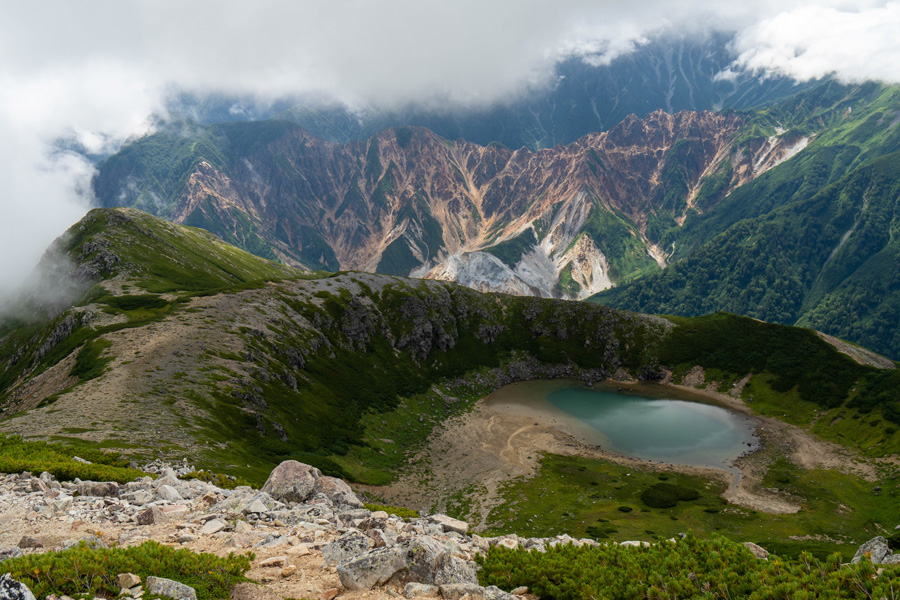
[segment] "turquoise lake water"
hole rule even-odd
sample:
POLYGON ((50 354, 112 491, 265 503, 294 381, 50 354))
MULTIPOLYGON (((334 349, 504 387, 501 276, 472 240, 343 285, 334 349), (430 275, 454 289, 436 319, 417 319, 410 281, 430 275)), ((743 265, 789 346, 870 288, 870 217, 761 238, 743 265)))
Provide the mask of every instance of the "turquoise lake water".
POLYGON ((562 388, 549 393, 546 400, 554 407, 573 416, 595 431, 594 439, 606 450, 640 459, 701 466, 725 466, 753 446, 755 439, 746 417, 717 406, 666 398, 650 398, 637 394, 578 388, 562 388))
POLYGON ((731 466, 732 460, 757 447, 758 441, 754 435, 755 423, 750 417, 716 405, 671 397, 674 391, 659 385, 645 385, 625 389, 603 384, 592 388, 575 381, 543 381, 511 384, 488 397, 487 405, 525 415, 531 414, 587 443, 614 453, 647 461, 724 469, 739 477, 739 471, 731 466))

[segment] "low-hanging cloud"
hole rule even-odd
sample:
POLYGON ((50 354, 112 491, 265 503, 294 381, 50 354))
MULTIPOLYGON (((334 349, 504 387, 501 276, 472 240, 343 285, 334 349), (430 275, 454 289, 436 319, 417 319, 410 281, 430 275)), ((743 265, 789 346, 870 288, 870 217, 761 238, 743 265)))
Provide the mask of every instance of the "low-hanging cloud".
POLYGON ((605 64, 657 33, 701 34, 713 30, 735 32, 736 67, 805 79, 833 73, 849 82, 868 77, 900 82, 897 2, 770 0, 727 3, 716 0, 647 0, 625 3, 615 0, 461 0, 438 2, 418 0, 258 0, 252 3, 223 0, 46 1, 11 0, 0 4, 0 297, 27 274, 51 240, 80 217, 91 204, 88 182, 93 168, 81 155, 59 149, 75 145, 95 154, 112 151, 127 138, 149 131, 155 115, 164 116, 165 99, 175 92, 242 94, 261 100, 315 93, 354 106, 421 104, 458 107, 489 105, 552 82, 554 65, 561 57, 580 56, 593 64, 605 64))
POLYGON ((740 53, 736 63, 740 67, 767 74, 782 75, 804 81, 833 75, 845 83, 857 83, 868 80, 879 80, 894 83, 900 80, 900 2, 870 3, 855 3, 851 6, 811 4, 802 6, 776 14, 746 28, 737 35, 733 47, 740 53))

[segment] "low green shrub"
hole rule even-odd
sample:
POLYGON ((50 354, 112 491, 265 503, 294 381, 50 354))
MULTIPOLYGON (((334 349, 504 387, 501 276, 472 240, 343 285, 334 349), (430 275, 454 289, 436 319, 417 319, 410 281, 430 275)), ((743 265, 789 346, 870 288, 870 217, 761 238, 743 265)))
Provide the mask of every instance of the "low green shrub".
POLYGON ((194 588, 197 592, 198 600, 211 600, 228 597, 235 584, 248 580, 243 576, 250 568, 254 554, 221 557, 207 553, 195 553, 185 549, 176 550, 152 540, 137 546, 121 549, 90 548, 84 543, 65 551, 34 554, 4 561, 3 570, 28 586, 37 598, 43 598, 50 594, 78 597, 89 596, 116 597, 120 591, 115 578, 120 573, 134 573, 143 579, 151 575, 179 581, 194 588))
POLYGON ((658 483, 644 490, 641 494, 641 501, 646 505, 653 508, 668 508, 673 507, 680 501, 690 501, 699 499, 699 494, 696 490, 682 486, 666 483, 658 483))
POLYGON ((798 559, 785 560, 773 555, 766 561, 759 560, 744 546, 719 536, 703 540, 689 533, 684 539, 674 542, 662 542, 646 547, 628 547, 611 544, 597 547, 566 545, 557 545, 542 552, 493 547, 486 555, 476 558, 482 567, 478 577, 482 585, 495 585, 507 591, 522 585, 543 600, 580 600, 586 598, 601 598, 612 600, 719 598, 759 600, 789 599, 796 600, 893 597, 900 586, 900 569, 886 568, 880 577, 869 562, 842 567, 840 554, 833 554, 823 561, 803 552, 798 559))
POLYGON ((599 540, 606 538, 610 535, 619 532, 616 527, 609 525, 594 525, 586 527, 586 535, 592 539, 599 540))
POLYGON ((401 518, 407 521, 412 518, 418 518, 420 515, 418 511, 398 506, 369 503, 364 503, 364 507, 372 512, 379 511, 383 511, 401 518))
POLYGON ((17 473, 28 471, 36 474, 46 471, 63 481, 79 478, 85 480, 127 482, 146 475, 143 471, 127 468, 128 460, 118 454, 83 448, 78 449, 60 444, 22 440, 19 436, 0 434, 0 473, 17 473), (91 462, 87 464, 72 460, 76 455, 91 462))

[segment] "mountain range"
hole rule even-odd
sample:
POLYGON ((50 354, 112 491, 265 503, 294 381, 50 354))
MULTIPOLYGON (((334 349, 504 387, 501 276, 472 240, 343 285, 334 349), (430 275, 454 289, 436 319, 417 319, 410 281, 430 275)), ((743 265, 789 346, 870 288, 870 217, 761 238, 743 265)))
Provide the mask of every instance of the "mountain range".
POLYGON ((101 163, 93 187, 101 206, 133 206, 181 223, 203 227, 260 256, 315 270, 353 269, 452 280, 479 290, 575 299, 588 298, 631 310, 690 315, 726 310, 770 321, 811 326, 893 356, 900 356, 900 338, 890 323, 897 322, 893 153, 898 150, 898 88, 869 84, 849 87, 826 81, 764 108, 742 111, 651 113, 643 118, 629 116, 607 131, 588 134, 565 146, 536 150, 446 140, 428 129, 396 126, 365 140, 337 143, 318 138, 292 122, 277 120, 198 125, 179 122, 134 142, 101 163))

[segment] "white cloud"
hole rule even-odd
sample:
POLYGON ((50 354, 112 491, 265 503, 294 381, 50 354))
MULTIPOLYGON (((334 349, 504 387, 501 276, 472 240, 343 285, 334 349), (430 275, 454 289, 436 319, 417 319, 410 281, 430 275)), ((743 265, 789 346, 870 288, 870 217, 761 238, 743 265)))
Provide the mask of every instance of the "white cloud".
POLYGON ((84 213, 89 200, 75 190, 90 177, 90 166, 75 156, 51 152, 58 138, 76 141, 92 153, 113 149, 125 138, 148 130, 151 114, 160 111, 172 90, 237 93, 264 99, 315 92, 355 105, 417 103, 475 105, 505 100, 527 88, 553 81, 553 63, 561 56, 578 55, 597 65, 632 50, 634 44, 663 31, 694 36, 713 29, 739 32, 735 48, 740 54, 738 66, 805 79, 835 71, 849 81, 871 76, 897 82, 899 6, 894 2, 856 1, 752 0, 738 4, 716 0, 442 0, 257 0, 253 3, 224 0, 87 0, 78 3, 67 0, 11 0, 0 3, 0 294, 21 279, 50 241, 84 213))
POLYGON ((735 41, 735 49, 740 53, 736 65, 767 74, 783 75, 803 81, 819 78, 833 74, 843 82, 854 83, 872 79, 895 83, 900 80, 900 2, 878 3, 857 3, 809 4, 779 13, 754 24, 739 33, 735 41))

